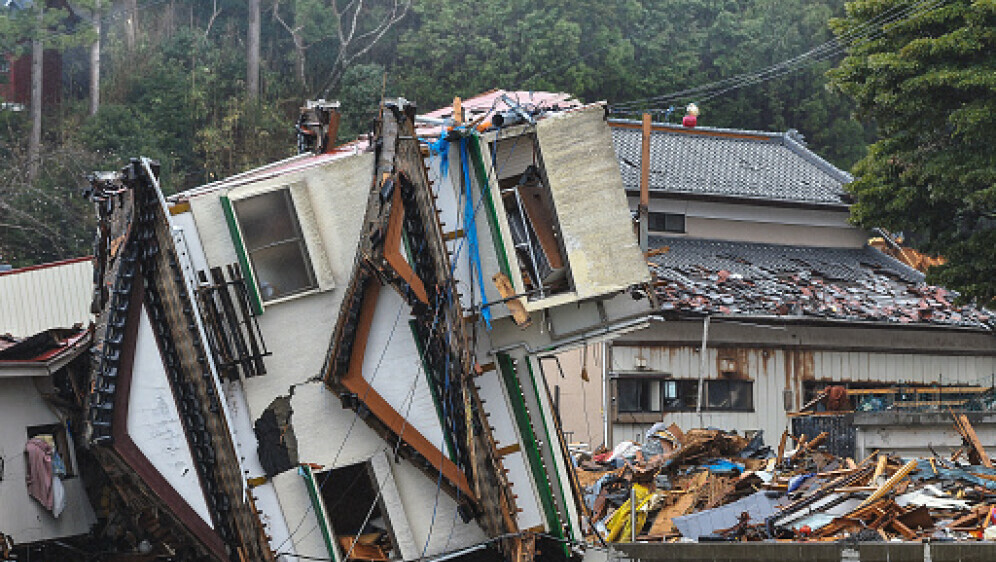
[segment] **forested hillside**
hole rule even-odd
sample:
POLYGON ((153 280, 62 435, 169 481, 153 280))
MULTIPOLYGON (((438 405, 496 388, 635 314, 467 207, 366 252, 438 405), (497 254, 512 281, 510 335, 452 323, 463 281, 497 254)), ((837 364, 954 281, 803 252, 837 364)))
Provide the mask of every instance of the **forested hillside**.
MULTIPOLYGON (((33 42, 62 53, 62 100, 43 108, 39 144, 32 148, 30 111, 0 110, 0 262, 27 264, 89 253, 91 212, 78 194, 85 172, 118 167, 128 156, 149 155, 162 161, 165 188, 177 191, 293 154, 293 121, 299 104, 306 98, 340 99, 345 113, 340 141, 364 130, 381 94, 407 97, 427 110, 491 88, 568 91, 587 101, 603 99, 615 104, 674 92, 764 68, 793 57, 833 38, 827 21, 843 14, 843 0, 509 0, 491 3, 460 0, 418 0, 410 6, 400 0, 84 0, 67 3, 50 0, 44 14, 24 1, 0 15, 0 48, 15 55, 31 56, 33 42), (91 59, 99 53, 99 107, 91 95, 91 59), (259 4, 258 51, 254 49, 252 6, 259 4), (258 82, 253 70, 258 52, 258 82)), ((661 119, 666 108, 694 101, 701 105, 701 125, 769 130, 798 129, 817 152, 846 169, 864 155, 869 131, 851 119, 852 102, 827 88, 826 71, 841 58, 832 52, 817 63, 808 60, 784 75, 699 99, 696 95, 630 106, 633 111, 653 109, 661 119)))

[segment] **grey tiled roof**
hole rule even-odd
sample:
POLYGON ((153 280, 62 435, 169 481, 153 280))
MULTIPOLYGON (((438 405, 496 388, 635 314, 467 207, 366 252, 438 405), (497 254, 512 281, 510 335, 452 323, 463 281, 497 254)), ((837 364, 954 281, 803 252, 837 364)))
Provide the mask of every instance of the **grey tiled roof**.
MULTIPOLYGON (((702 128, 689 129, 673 125, 656 125, 651 137, 650 189, 656 191, 838 205, 843 203, 844 185, 852 180, 850 175, 838 169, 806 148, 790 134, 702 128)), ((640 178, 641 129, 614 126, 612 132, 624 185, 628 190, 638 190, 640 178)), ((626 122, 614 121, 618 125, 626 122)))
POLYGON ((996 327, 996 320, 985 311, 970 306, 960 307, 953 304, 957 294, 944 288, 926 285, 922 274, 873 248, 820 248, 682 238, 650 237, 650 247, 657 248, 667 246, 669 250, 650 258, 651 269, 662 283, 657 290, 663 310, 681 313, 808 317, 838 320, 936 324, 985 329, 996 327))

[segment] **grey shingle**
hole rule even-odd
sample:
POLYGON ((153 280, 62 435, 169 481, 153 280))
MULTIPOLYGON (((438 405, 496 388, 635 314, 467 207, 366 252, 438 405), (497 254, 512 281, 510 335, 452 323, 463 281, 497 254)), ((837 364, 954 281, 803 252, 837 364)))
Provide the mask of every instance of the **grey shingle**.
MULTIPOLYGON (((670 125, 658 125, 651 137, 650 189, 659 191, 842 205, 843 186, 852 179, 849 175, 828 163, 787 134, 701 128, 691 129, 670 125)), ((613 127, 613 139, 625 188, 639 190, 640 171, 641 135, 640 129, 613 127)))

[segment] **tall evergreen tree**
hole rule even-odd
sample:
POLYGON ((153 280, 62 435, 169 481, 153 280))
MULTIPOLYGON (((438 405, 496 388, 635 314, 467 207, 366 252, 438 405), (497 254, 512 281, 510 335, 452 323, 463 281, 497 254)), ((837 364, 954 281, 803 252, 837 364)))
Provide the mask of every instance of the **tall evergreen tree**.
POLYGON ((854 170, 858 178, 850 187, 859 200, 852 213, 856 223, 867 227, 878 226, 904 232, 926 252, 944 255, 948 261, 930 272, 930 280, 955 288, 984 304, 993 304, 996 293, 996 84, 996 0, 861 0, 847 3, 847 17, 831 22, 837 35, 875 32, 873 40, 854 43, 846 59, 830 73, 833 86, 856 100, 861 118, 876 123, 880 136, 854 170))

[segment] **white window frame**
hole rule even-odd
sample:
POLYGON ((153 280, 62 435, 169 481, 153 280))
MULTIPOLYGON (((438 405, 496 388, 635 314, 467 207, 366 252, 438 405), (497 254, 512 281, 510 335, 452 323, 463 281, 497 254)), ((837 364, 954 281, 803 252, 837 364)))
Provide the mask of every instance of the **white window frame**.
POLYGON ((307 184, 303 179, 288 182, 286 177, 231 189, 225 197, 228 201, 232 215, 229 226, 238 234, 233 241, 241 258, 245 258, 245 264, 250 270, 251 278, 247 278, 247 283, 252 283, 251 291, 256 301, 257 313, 270 306, 333 289, 335 284, 332 272, 331 262, 318 228, 318 224, 307 184), (244 242, 245 238, 238 217, 237 207, 239 202, 258 196, 270 194, 277 191, 288 191, 300 233, 303 239, 306 258, 311 265, 315 286, 286 296, 264 301, 255 268, 249 251, 244 242))

